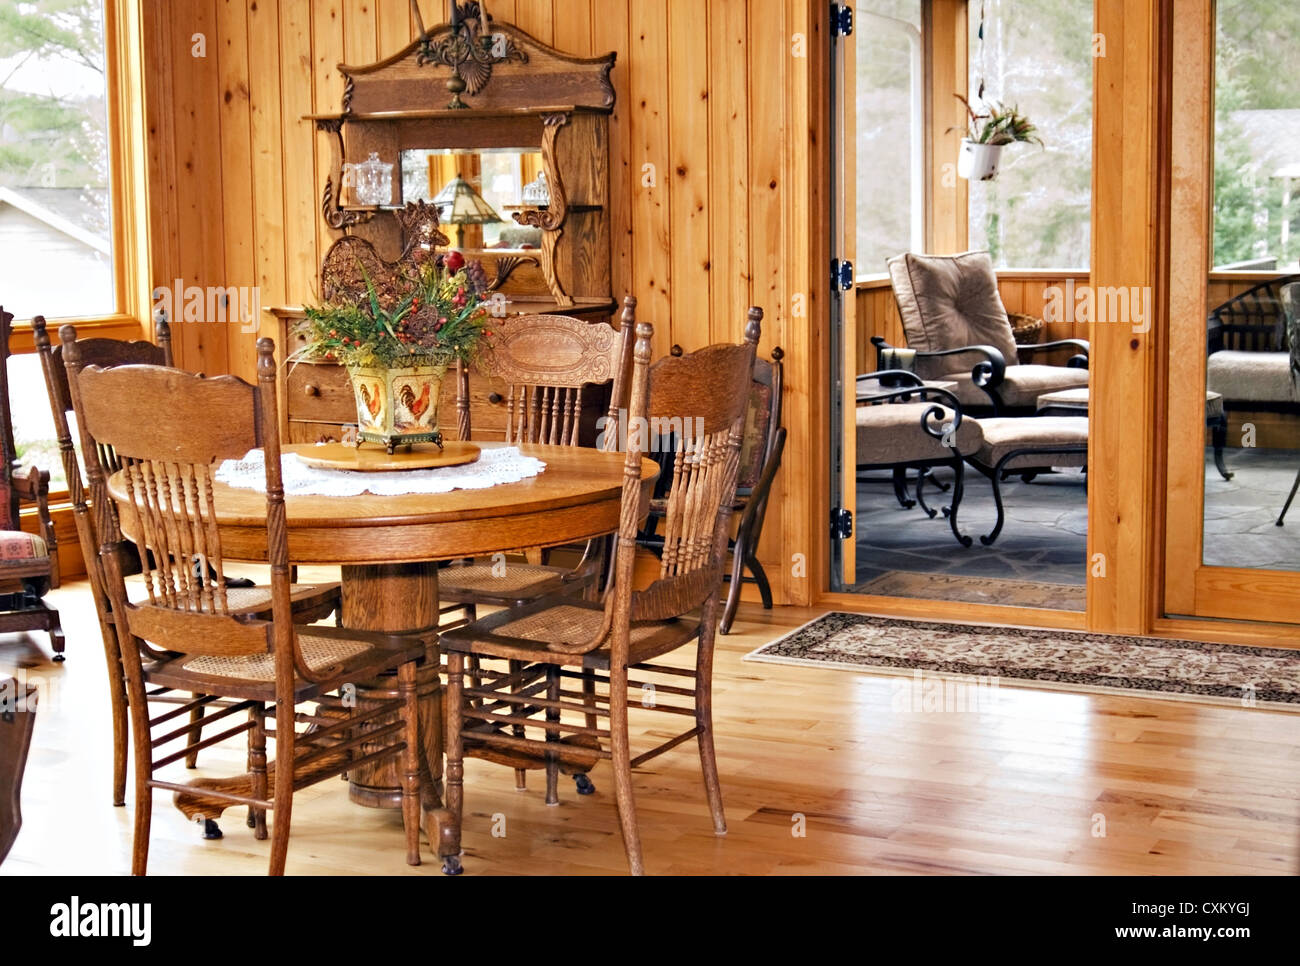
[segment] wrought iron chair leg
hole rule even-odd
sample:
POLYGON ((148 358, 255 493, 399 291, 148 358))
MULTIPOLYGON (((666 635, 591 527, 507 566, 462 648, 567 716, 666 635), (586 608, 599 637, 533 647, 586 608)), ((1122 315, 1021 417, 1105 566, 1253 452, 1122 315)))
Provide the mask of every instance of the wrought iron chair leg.
POLYGON ((902 508, 909 509, 915 506, 915 501, 909 498, 907 494, 907 469, 903 467, 895 467, 892 472, 892 480, 896 498, 902 508))
POLYGON ((932 519, 937 515, 937 511, 929 506, 924 500, 923 489, 929 475, 928 469, 921 467, 918 471, 918 475, 915 488, 915 500, 917 505, 932 519))
POLYGON ((963 547, 970 547, 973 542, 971 537, 960 532, 957 520, 960 505, 964 492, 964 460, 958 455, 951 463, 955 475, 952 487, 952 500, 949 506, 944 508, 944 513, 948 518, 953 535, 963 547))
POLYGON ((1214 450, 1214 460, 1219 473, 1226 480, 1231 480, 1234 474, 1227 470, 1224 459, 1224 449, 1226 444, 1227 424, 1226 418, 1221 418, 1212 423, 1212 442, 1214 450))
POLYGON ((994 527, 989 534, 980 536, 980 542, 985 546, 992 545, 1002 530, 1005 520, 1004 508, 1000 489, 1003 471, 1006 460, 1005 458, 997 464, 990 476, 996 511, 996 519, 994 527))
POLYGON ((1276 526, 1282 527, 1284 524, 1285 517, 1300 487, 1300 470, 1298 470, 1288 497, 1276 522, 1276 526))

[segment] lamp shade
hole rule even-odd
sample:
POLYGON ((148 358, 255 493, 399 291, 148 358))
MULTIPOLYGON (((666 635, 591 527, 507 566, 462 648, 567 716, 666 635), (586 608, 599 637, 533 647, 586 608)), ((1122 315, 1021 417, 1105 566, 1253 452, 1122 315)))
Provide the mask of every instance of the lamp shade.
POLYGON ((497 223, 503 221, 487 201, 480 196, 469 183, 458 174, 446 184, 433 200, 433 204, 439 208, 439 218, 443 223, 460 225, 497 223))

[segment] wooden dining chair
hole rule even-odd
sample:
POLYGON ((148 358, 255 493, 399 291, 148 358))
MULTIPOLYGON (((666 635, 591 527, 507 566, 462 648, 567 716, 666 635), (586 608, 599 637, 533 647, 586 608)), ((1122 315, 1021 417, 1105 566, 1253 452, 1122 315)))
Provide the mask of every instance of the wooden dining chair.
MULTIPOLYGON (((100 627, 108 669, 114 757, 113 774, 113 805, 125 805, 128 737, 127 694, 110 601, 104 583, 103 569, 91 516, 91 506, 69 423, 68 414, 76 415, 69 387, 69 370, 78 371, 91 365, 106 368, 123 365, 173 366, 170 328, 165 316, 159 315, 155 323, 155 344, 144 340, 130 341, 102 338, 79 339, 72 324, 60 328, 60 344, 52 345, 44 316, 33 317, 34 339, 42 365, 75 524, 100 627), (75 345, 75 349, 65 352, 65 346, 75 345)), ((338 606, 338 583, 294 587, 294 605, 300 620, 311 621, 325 617, 338 606)), ((243 578, 237 582, 228 577, 224 580, 236 603, 264 616, 270 611, 271 591, 243 578)), ((141 572, 141 562, 134 546, 124 552, 123 570, 128 576, 141 572)), ((99 457, 111 473, 121 468, 111 447, 101 446, 99 457)), ((199 740, 205 707, 198 706, 192 712, 196 728, 193 737, 199 740)), ((165 703, 187 699, 163 691, 150 699, 165 703)), ((214 823, 204 826, 208 838, 220 835, 214 823)), ((187 768, 197 766, 196 751, 186 757, 187 768)))
MULTIPOLYGON (((525 315, 495 322, 489 347, 479 366, 483 374, 506 382, 506 442, 580 446, 584 397, 599 385, 610 385, 609 404, 598 441, 607 452, 616 448, 619 411, 625 406, 635 326, 636 298, 625 297, 618 330, 603 322, 594 323, 560 315, 525 315)), ((577 565, 567 567, 548 564, 549 548, 520 548, 524 560, 486 559, 459 562, 440 571, 439 591, 443 614, 464 610, 464 623, 476 619, 478 606, 517 607, 553 594, 591 595, 604 567, 605 540, 591 540, 582 547, 577 565)), ((473 439, 469 415, 467 371, 458 369, 458 425, 460 438, 473 439)), ((539 767, 527 759, 515 769, 517 789, 526 788, 526 767, 539 767)), ((589 794, 595 789, 584 772, 573 774, 580 793, 589 794)))
MULTIPOLYGON (((294 791, 370 762, 401 755, 402 805, 408 863, 418 865, 421 799, 425 792, 419 760, 416 669, 437 640, 294 623, 272 340, 257 342, 257 387, 232 376, 208 378, 157 366, 69 369, 69 386, 80 425, 101 559, 127 682, 135 765, 134 874, 146 872, 154 788, 188 793, 194 789, 158 774, 191 751, 247 733, 248 781, 245 791, 204 788, 204 796, 251 807, 257 839, 266 839, 266 811, 274 811, 270 874, 284 872, 294 791), (259 446, 266 456, 266 558, 270 561, 272 602, 269 619, 240 608, 222 580, 224 559, 214 493, 214 471, 223 460, 240 459, 259 446), (127 533, 139 545, 147 597, 136 603, 128 599, 122 564, 127 533), (197 741, 190 725, 170 726, 181 714, 204 704, 219 708, 205 719, 207 726, 245 713, 246 720, 197 741), (147 689, 160 687, 193 693, 192 700, 151 717, 147 689), (124 496, 120 513, 112 513, 102 447, 112 447, 124 496), (395 670, 396 687, 368 684, 395 670), (197 558, 214 568, 217 580, 190 565, 197 558), (275 740, 276 761, 267 765, 266 738, 275 740), (306 701, 316 706, 311 713, 294 713, 306 701), (165 752, 177 740, 183 747, 165 752)), ((75 359, 76 341, 64 342, 66 354, 75 359)))
POLYGON ((11 325, 14 316, 0 307, 0 475, 0 632, 39 630, 49 632, 55 662, 64 661, 65 639, 58 612, 43 599, 48 590, 60 586, 56 536, 49 509, 49 472, 34 466, 23 468, 19 462, 12 422, 8 366, 11 325), (39 534, 28 533, 21 528, 21 511, 23 503, 36 504, 39 534))
POLYGON ((624 481, 613 578, 602 603, 558 596, 503 610, 442 635, 442 648, 447 657, 447 785, 451 830, 444 852, 444 872, 460 872, 459 840, 463 811, 464 756, 474 747, 529 754, 546 762, 549 802, 563 761, 586 769, 602 758, 612 761, 619 820, 632 874, 644 871, 630 775, 633 768, 695 737, 716 834, 726 831, 713 739, 711 696, 712 659, 745 413, 760 322, 750 317, 741 345, 715 345, 649 366, 651 325, 638 324, 629 410, 624 481), (675 436, 674 481, 665 518, 665 544, 658 578, 642 590, 633 587, 637 532, 645 514, 641 483, 643 454, 657 442, 651 427, 689 424, 699 432, 675 436), (643 708, 690 719, 690 726, 634 757, 629 747, 629 687, 639 687, 643 708), (697 643, 693 670, 653 663, 657 658, 693 642, 697 643), (467 667, 470 656, 518 662, 519 672, 467 667), (590 671, 601 690, 593 695, 571 686, 590 671))
POLYGON ((35 720, 38 691, 34 686, 23 684, 12 678, 0 678, 0 864, 4 861, 22 825, 21 806, 21 791, 35 720))
MULTIPOLYGON (((495 322, 489 345, 479 367, 484 374, 506 382, 506 442, 579 446, 584 395, 595 385, 612 384, 605 425, 613 429, 624 406, 635 324, 635 297, 625 298, 619 331, 603 321, 594 323, 560 315, 524 315, 495 322)), ((510 562, 496 566, 488 560, 450 567, 440 573, 439 596, 446 603, 466 607, 472 620, 476 605, 515 606, 559 592, 580 593, 591 586, 598 574, 597 545, 591 543, 576 567, 551 566, 538 562, 510 562)), ((459 369, 458 424, 462 438, 473 438, 468 412, 467 372, 459 369)), ((612 451, 618 442, 616 432, 601 434, 605 450, 612 451)), ((531 554, 538 561, 539 551, 531 554)))
MULTIPOLYGON (((763 608, 770 610, 774 605, 768 578, 757 554, 772 486, 779 469, 788 431, 782 425, 783 349, 775 346, 769 360, 756 357, 752 386, 749 394, 737 481, 735 509, 739 517, 734 538, 728 542, 731 559, 728 592, 718 633, 729 634, 734 621, 744 582, 758 586, 763 608)), ((647 524, 637 540, 657 555, 662 553, 663 537, 656 531, 664 516, 667 502, 666 494, 671 486, 671 465, 664 465, 657 496, 652 501, 647 524)), ((761 322, 762 309, 751 306, 750 315, 761 322)), ((670 354, 680 356, 684 350, 674 344, 670 354)))

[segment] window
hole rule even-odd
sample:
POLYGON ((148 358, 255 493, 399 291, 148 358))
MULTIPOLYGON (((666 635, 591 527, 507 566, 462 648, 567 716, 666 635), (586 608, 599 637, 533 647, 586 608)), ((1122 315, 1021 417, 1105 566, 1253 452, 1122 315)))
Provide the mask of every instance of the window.
POLYGON ((1092 132, 1092 79, 1094 51, 1105 39, 1093 37, 1092 4, 1071 0, 1037 0, 1033 4, 1003 0, 972 0, 969 4, 970 100, 978 113, 982 105, 978 94, 983 83, 983 103, 994 102, 1016 107, 1034 123, 1045 146, 1014 144, 1003 150, 997 179, 969 183, 969 247, 990 250, 997 268, 1085 269, 1089 266, 1092 132))
POLYGON ((103 7, 99 0, 31 0, 0 4, 0 251, 0 300, 20 321, 38 313, 51 317, 108 315, 118 310, 112 259, 106 74, 103 7))
POLYGON ((1294 272, 1300 269, 1300 243, 1295 234, 1300 227, 1300 106, 1300 54, 1293 39, 1300 28, 1300 8, 1291 0, 1219 0, 1217 7, 1213 263, 1217 270, 1274 270, 1294 272))
POLYGON ((924 207, 923 54, 921 40, 921 0, 872 0, 855 6, 857 184, 856 188, 857 266, 858 274, 884 273, 886 259, 905 251, 924 249, 924 207))

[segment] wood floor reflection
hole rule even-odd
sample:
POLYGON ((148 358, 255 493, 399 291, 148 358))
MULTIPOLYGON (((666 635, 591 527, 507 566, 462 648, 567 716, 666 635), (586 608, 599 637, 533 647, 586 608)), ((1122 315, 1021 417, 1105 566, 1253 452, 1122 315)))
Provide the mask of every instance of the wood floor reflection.
MULTIPOLYGON (((839 671, 743 663, 742 655, 820 613, 791 607, 768 612, 746 604, 731 635, 720 639, 716 678, 718 751, 730 832, 720 839, 712 834, 695 752, 690 743, 652 762, 635 780, 647 870, 652 873, 1295 874, 1300 864, 1300 716, 1150 700, 1004 688, 995 714, 893 711, 897 686, 890 678, 839 671)), ((71 584, 51 594, 68 630, 68 661, 62 668, 46 662, 48 642, 16 635, 0 639, 0 673, 21 668, 51 685, 37 725, 23 796, 23 828, 0 874, 124 874, 129 868, 132 789, 125 809, 110 806, 109 716, 101 645, 84 585, 71 584)), ((545 807, 540 773, 530 774, 529 790, 517 793, 510 769, 467 761, 464 865, 467 873, 624 874, 626 868, 606 765, 592 773, 598 793, 580 798, 564 778, 559 808, 545 807)), ((412 874, 442 877, 431 854, 417 870, 405 866, 399 815, 349 805, 344 783, 329 782, 301 793, 295 803, 287 871, 302 874, 412 874)), ((224 839, 206 842, 162 794, 156 796, 149 872, 156 874, 264 874, 269 843, 255 841, 236 810, 223 819, 224 839)), ((199 775, 242 770, 243 750, 237 743, 201 753, 199 775)), ((633 751, 661 722, 633 715, 633 751)))

